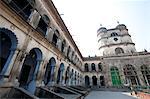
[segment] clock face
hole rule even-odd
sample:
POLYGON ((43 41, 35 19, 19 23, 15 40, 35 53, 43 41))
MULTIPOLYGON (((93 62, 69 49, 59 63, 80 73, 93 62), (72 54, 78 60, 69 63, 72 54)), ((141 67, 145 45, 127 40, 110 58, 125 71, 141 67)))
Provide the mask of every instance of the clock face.
POLYGON ((118 38, 114 38, 114 41, 118 41, 118 38))

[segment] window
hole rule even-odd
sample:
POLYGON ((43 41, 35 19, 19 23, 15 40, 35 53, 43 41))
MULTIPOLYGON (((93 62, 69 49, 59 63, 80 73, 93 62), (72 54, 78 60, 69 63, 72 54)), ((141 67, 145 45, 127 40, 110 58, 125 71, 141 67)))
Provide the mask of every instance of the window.
POLYGON ((9 4, 11 8, 12 7, 15 11, 17 13, 23 17, 21 18, 25 18, 23 19, 27 20, 33 10, 33 7, 35 3, 35 0, 9 0, 9 4))
POLYGON ((118 54, 124 53, 124 50, 121 48, 119 47, 115 49, 115 53, 118 54))
POLYGON ((61 52, 64 52, 64 49, 66 45, 66 41, 64 40, 63 40, 61 48, 61 52))
POLYGON ((124 73, 127 83, 131 84, 132 85, 139 85, 139 80, 137 76, 137 73, 135 69, 132 65, 129 64, 125 66, 124 66, 123 70, 124 68, 124 73))
POLYGON ((74 51, 72 51, 71 60, 73 60, 74 55, 74 51))
POLYGON ((55 46, 57 45, 57 41, 59 36, 59 31, 57 30, 56 29, 53 35, 52 42, 55 46))
POLYGON ((86 62, 84 66, 85 72, 88 72, 89 70, 88 64, 86 62))
POLYGON ((98 66, 100 73, 102 70, 102 64, 100 63, 99 62, 98 66))
POLYGON ((95 64, 93 63, 92 62, 91 67, 92 71, 96 71, 95 64))
POLYGON ((146 65, 142 65, 141 67, 141 71, 146 85, 150 85, 150 68, 146 65))
POLYGON ((110 69, 111 71, 112 85, 115 86, 120 86, 121 84, 121 77, 120 79, 119 71, 117 67, 113 67, 110 69))
POLYGON ((70 50, 71 50, 70 46, 69 45, 67 52, 67 57, 69 57, 70 50))
POLYGON ((56 47, 58 37, 57 36, 55 33, 53 36, 52 42, 56 47))
POLYGON ((39 23, 37 27, 38 30, 45 36, 47 31, 48 23, 49 25, 50 21, 47 15, 43 15, 40 19, 39 23))
POLYGON ((112 34, 111 32, 111 37, 116 36, 117 36, 119 35, 115 32, 113 32, 112 34))
POLYGON ((118 41, 118 38, 114 38, 114 41, 118 41))

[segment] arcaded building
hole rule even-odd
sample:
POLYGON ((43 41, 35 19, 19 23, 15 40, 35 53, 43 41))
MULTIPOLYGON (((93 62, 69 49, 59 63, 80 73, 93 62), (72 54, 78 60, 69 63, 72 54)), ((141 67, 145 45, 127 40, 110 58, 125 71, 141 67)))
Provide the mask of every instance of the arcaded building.
POLYGON ((65 24, 61 18, 60 15, 51 0, 1 0, 0 3, 0 68, 0 86, 17 86, 26 90, 34 94, 36 86, 53 86, 57 85, 64 86, 99 86, 125 86, 129 85, 146 86, 150 86, 150 53, 146 51, 142 52, 137 52, 133 42, 126 26, 122 24, 119 25, 113 29, 106 29, 105 27, 101 27, 97 32, 100 56, 90 57, 83 57, 81 53, 69 32, 65 24))
POLYGON ((146 51, 141 52, 137 52, 135 46, 135 45, 132 41, 131 36, 128 31, 127 27, 123 24, 119 24, 119 25, 112 29, 106 29, 105 27, 101 27, 97 32, 98 41, 99 49, 101 56, 89 57, 85 57, 84 60, 84 65, 82 68, 85 80, 85 85, 89 85, 91 86, 96 85, 101 87, 102 86, 128 86, 132 85, 133 86, 149 86, 150 84, 150 53, 145 50, 146 51))

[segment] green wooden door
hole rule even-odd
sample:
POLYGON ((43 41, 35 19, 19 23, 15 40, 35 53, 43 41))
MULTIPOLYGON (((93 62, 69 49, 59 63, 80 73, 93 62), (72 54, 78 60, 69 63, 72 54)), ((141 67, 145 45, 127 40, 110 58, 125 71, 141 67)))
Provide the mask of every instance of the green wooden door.
POLYGON ((119 74, 118 68, 117 67, 113 67, 112 66, 111 71, 112 85, 115 86, 120 86, 121 84, 121 80, 119 74))

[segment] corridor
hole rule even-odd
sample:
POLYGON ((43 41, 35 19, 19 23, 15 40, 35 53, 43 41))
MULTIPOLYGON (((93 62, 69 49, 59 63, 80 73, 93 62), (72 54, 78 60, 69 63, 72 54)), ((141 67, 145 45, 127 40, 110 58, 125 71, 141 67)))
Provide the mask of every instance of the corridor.
POLYGON ((132 96, 130 96, 130 93, 126 92, 117 92, 103 91, 93 91, 89 93, 85 98, 86 99, 138 99, 132 96))

